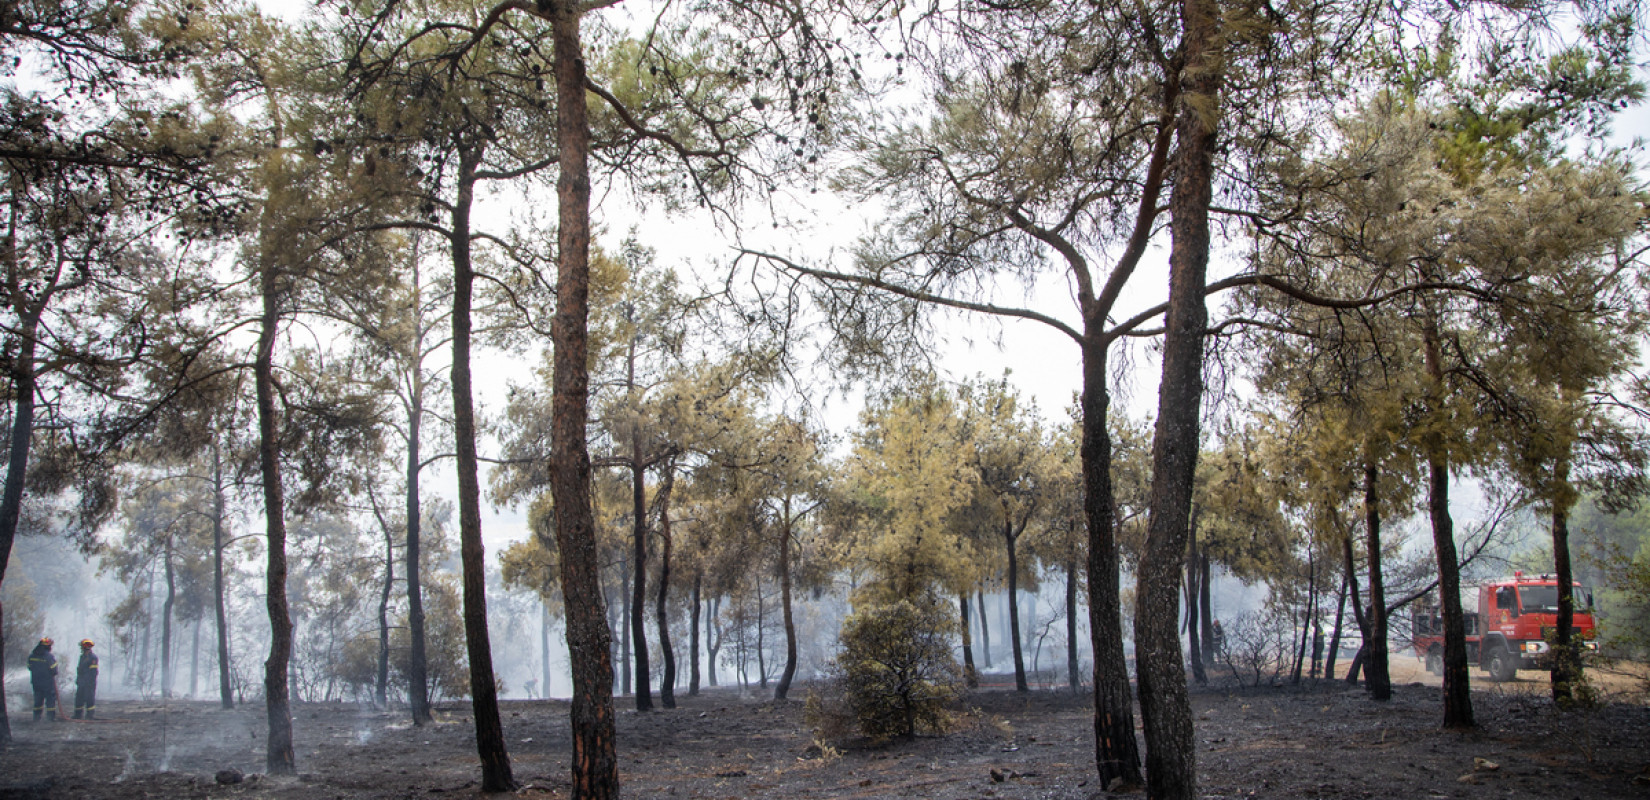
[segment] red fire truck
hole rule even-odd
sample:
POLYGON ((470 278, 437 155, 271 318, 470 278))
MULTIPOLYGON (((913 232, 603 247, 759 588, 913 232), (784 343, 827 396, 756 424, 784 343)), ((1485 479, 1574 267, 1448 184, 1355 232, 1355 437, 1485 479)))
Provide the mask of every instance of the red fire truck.
MULTIPOLYGON (((1518 669, 1542 669, 1556 623, 1558 608, 1558 583, 1552 575, 1527 576, 1517 571, 1513 576, 1485 581, 1474 590, 1462 590, 1468 661, 1476 664, 1497 681, 1513 680, 1518 669)), ((1443 633, 1441 614, 1434 598, 1432 604, 1416 606, 1413 618, 1413 647, 1432 674, 1443 674, 1443 633)), ((1577 582, 1572 587, 1574 610, 1571 636, 1587 650, 1597 650, 1595 622, 1592 611, 1592 593, 1577 582)))

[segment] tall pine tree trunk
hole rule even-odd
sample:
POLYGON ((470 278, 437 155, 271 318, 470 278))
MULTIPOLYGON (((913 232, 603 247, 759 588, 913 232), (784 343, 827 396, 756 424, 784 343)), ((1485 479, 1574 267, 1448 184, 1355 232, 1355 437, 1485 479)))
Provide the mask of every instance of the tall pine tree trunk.
POLYGON ((591 468, 586 436, 589 389, 588 374, 590 139, 580 27, 580 4, 571 0, 549 0, 556 85, 558 160, 558 270, 554 340, 552 436, 557 445, 552 456, 551 479, 573 686, 570 716, 572 732, 571 795, 579 800, 615 800, 619 796, 609 632, 603 600, 590 488, 591 468))
POLYGON ((271 629, 270 648, 264 675, 267 723, 266 770, 273 775, 290 775, 296 772, 289 694, 289 671, 293 630, 286 591, 287 566, 284 497, 280 464, 280 421, 275 397, 274 354, 279 322, 279 278, 274 261, 274 234, 266 220, 260 274, 261 311, 259 344, 254 368, 260 442, 259 455, 265 511, 267 556, 266 561, 266 607, 271 629))
POLYGON ((482 769, 482 792, 511 791, 515 786, 499 714, 486 611, 485 584, 485 552, 482 538, 476 436, 471 379, 471 310, 474 278, 470 241, 470 217, 475 177, 482 155, 480 145, 461 151, 453 218, 453 241, 454 288, 452 321, 453 357, 451 375, 458 495, 463 607, 471 694, 477 747, 482 769))
POLYGON ((1081 684, 1077 629, 1077 563, 1074 558, 1068 560, 1065 566, 1066 576, 1066 591, 1065 595, 1066 615, 1067 671, 1068 687, 1074 692, 1080 689, 1081 684))
POLYGON ((1178 623, 1180 565, 1186 551, 1194 476, 1199 444, 1206 311, 1204 296, 1210 247, 1209 216, 1221 89, 1220 12, 1217 0, 1184 0, 1181 7, 1184 57, 1182 112, 1177 116, 1175 178, 1170 201, 1171 235, 1169 298, 1165 314, 1159 408, 1153 446, 1153 481, 1147 537, 1139 569, 1135 626, 1141 710, 1146 743, 1147 789, 1151 800, 1192 800, 1197 797, 1193 728, 1178 623))
MULTIPOLYGON (((414 358, 409 407, 406 471, 406 526, 405 565, 409 635, 408 672, 408 698, 411 721, 417 727, 433 722, 429 701, 425 617, 422 600, 421 573, 421 433, 424 410, 425 381, 420 363, 414 358)), ((416 334, 413 341, 421 353, 425 332, 421 315, 416 309, 412 316, 416 334)), ((421 306, 421 295, 414 295, 421 306)))
POLYGON ((702 580, 702 569, 695 568, 691 590, 690 605, 690 632, 689 696, 699 695, 701 680, 700 657, 700 627, 702 580))
POLYGON ((1024 661, 1019 614, 1018 593, 1018 568, 1017 537, 1006 502, 1003 506, 1004 520, 1004 528, 1003 532, 1007 557, 1008 583, 1008 608, 1010 635, 1013 644, 1012 653, 1015 672, 1016 691, 1023 692, 1029 691, 1024 661))
POLYGON ((1370 608, 1370 634, 1365 643, 1363 665, 1366 685, 1373 700, 1387 701, 1392 697, 1388 653, 1388 623, 1382 573, 1382 548, 1377 486, 1379 477, 1379 469, 1370 456, 1364 466, 1364 507, 1366 522, 1370 608))
POLYGON ((173 696, 172 641, 172 625, 176 600, 176 578, 173 560, 173 539, 169 533, 164 544, 163 556, 166 588, 166 593, 162 613, 162 644, 161 651, 162 669, 161 696, 167 698, 173 696))
POLYGON ((659 505, 659 531, 661 542, 659 583, 656 602, 656 613, 659 636, 661 666, 660 701, 664 709, 676 709, 674 690, 676 679, 676 665, 669 632, 668 605, 668 595, 670 584, 672 548, 672 534, 670 522, 670 497, 674 482, 673 466, 668 462, 663 466, 665 474, 660 490, 659 505))
POLYGON ((1100 788, 1107 790, 1142 785, 1141 763, 1134 722, 1134 698, 1130 680, 1122 626, 1119 548, 1116 536, 1115 494, 1111 476, 1112 444, 1107 426, 1110 398, 1107 382, 1106 343, 1101 336, 1104 316, 1085 308, 1084 375, 1081 454, 1085 490, 1084 503, 1088 534, 1087 586, 1093 678, 1095 756, 1100 788))
MULTIPOLYGON (((634 692, 636 711, 650 711, 653 707, 650 684, 649 652, 645 634, 647 579, 647 532, 645 494, 645 475, 640 431, 632 425, 631 434, 631 494, 633 518, 633 564, 629 622, 633 647, 635 675, 634 692)), ((633 372, 634 358, 632 354, 631 386, 635 381, 633 372)))
POLYGON ((378 708, 383 709, 388 707, 388 690, 390 643, 389 604, 393 593, 394 577, 394 542, 390 527, 383 527, 386 547, 385 558, 385 571, 378 609, 379 647, 374 698, 378 708))
MULTIPOLYGON (((1427 455, 1429 482, 1429 512, 1439 573, 1440 605, 1445 638, 1443 687, 1444 701, 1444 728, 1465 729, 1475 725, 1470 693, 1464 615, 1460 594, 1459 560, 1453 534, 1453 523, 1449 509, 1449 472, 1447 448, 1440 433, 1433 432, 1423 435, 1423 448, 1427 455)), ((1434 316, 1425 323, 1423 348, 1428 375, 1432 382, 1430 404, 1433 414, 1443 414, 1444 383, 1441 344, 1434 316)))
POLYGON ((1185 588, 1186 608, 1186 624, 1189 655, 1194 680, 1202 686, 1208 682, 1199 634, 1199 564, 1197 534, 1197 509, 1193 508, 1192 521, 1189 527, 1189 552, 1185 562, 1186 578, 1185 588))
POLYGON ((215 436, 212 445, 213 471, 213 529, 214 609, 217 645, 218 677, 220 704, 225 710, 234 708, 230 670, 229 637, 226 604, 226 589, 224 581, 225 515, 225 485, 220 446, 215 436))
POLYGON ((775 700, 786 700, 796 670, 798 654, 797 635, 793 612, 791 561, 792 518, 791 511, 791 499, 788 495, 782 499, 778 568, 781 588, 782 614, 786 640, 785 662, 774 695, 775 700))
POLYGON ((989 632, 984 590, 982 586, 977 592, 978 619, 980 628, 983 662, 986 669, 992 668, 992 663, 989 632))
POLYGON ((1575 601, 1573 585, 1573 573, 1569 549, 1568 517, 1575 502, 1575 495, 1569 484, 1569 463, 1566 457, 1557 467, 1555 478, 1557 490, 1553 499, 1551 512, 1553 553, 1558 592, 1558 610, 1555 626, 1550 677, 1552 694, 1555 701, 1562 705, 1567 704, 1573 699, 1576 683, 1582 679, 1582 665, 1579 652, 1573 640, 1575 601))
POLYGON ((958 594, 964 668, 965 685, 970 688, 976 688, 979 684, 973 651, 969 599, 967 591, 958 594))

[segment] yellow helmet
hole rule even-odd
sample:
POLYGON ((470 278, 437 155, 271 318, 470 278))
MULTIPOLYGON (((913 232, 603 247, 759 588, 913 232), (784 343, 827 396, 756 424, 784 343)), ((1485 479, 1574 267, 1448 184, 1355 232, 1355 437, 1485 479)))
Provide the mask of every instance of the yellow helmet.
POLYGON ((94 646, 94 641, 88 638, 81 640, 79 644, 83 648, 90 648, 94 646))
POLYGON ((55 643, 51 638, 47 637, 40 638, 40 644, 45 646, 49 648, 55 643))

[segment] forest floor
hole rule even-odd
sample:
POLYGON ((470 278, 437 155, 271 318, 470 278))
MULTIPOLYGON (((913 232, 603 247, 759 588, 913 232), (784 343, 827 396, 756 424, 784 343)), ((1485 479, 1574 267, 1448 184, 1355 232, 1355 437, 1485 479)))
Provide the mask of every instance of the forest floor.
MULTIPOLYGON (((1550 700, 1544 673, 1524 672, 1510 684, 1492 684, 1474 671, 1476 731, 1444 732, 1437 679, 1418 670, 1411 657, 1394 656, 1395 698, 1382 704, 1340 681, 1308 681, 1299 686, 1242 687, 1228 677, 1192 691, 1200 791, 1204 798, 1650 798, 1650 706, 1643 693, 1645 675, 1602 679, 1604 702, 1586 710, 1559 712, 1550 700)), ((975 690, 959 704, 959 728, 950 734, 870 747, 819 748, 803 720, 801 699, 778 704, 729 687, 680 698, 678 709, 637 714, 630 698, 619 698, 618 730, 622 793, 628 798, 765 798, 773 800, 916 798, 1030 800, 1107 797, 1095 781, 1090 699, 1060 687, 1017 694, 1010 687, 975 690)), ((101 703, 97 722, 31 723, 27 714, 11 716, 15 743, 0 755, 0 800, 63 798, 259 798, 303 800, 478 797, 478 770, 468 704, 442 704, 437 725, 414 729, 403 715, 339 704, 299 704, 294 713, 298 777, 262 776, 265 729, 261 704, 224 711, 211 702, 116 702, 101 703)), ((521 798, 568 798, 569 712, 566 701, 504 701, 501 713, 521 798)))

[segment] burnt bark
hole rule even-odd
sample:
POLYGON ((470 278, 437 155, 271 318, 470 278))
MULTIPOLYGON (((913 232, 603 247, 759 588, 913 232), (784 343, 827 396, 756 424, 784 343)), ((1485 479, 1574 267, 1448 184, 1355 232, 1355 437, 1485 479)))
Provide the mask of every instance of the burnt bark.
POLYGON ((1019 532, 1014 524, 1006 502, 1002 506, 1004 515, 1003 530, 1007 559, 1007 580, 1010 635, 1013 644, 1012 655, 1015 671, 1016 692, 1028 692, 1029 688, 1024 663, 1018 599, 1018 573, 1019 569, 1017 543, 1019 532))
POLYGON ((676 679, 676 666, 670 638, 667 602, 670 584, 672 549, 673 544, 670 520, 670 499, 674 478, 671 465, 667 462, 664 466, 665 477, 659 493, 659 534, 661 539, 659 584, 656 601, 656 617, 659 634, 661 662, 660 702, 663 708, 676 709, 674 690, 676 679))
POLYGON ((1378 701, 1390 701, 1392 694, 1388 654, 1388 616, 1385 601, 1382 571, 1382 550, 1378 492, 1379 468, 1370 458, 1364 466, 1364 507, 1366 526, 1370 607, 1369 636, 1366 640, 1363 664, 1366 686, 1372 698, 1378 701))
POLYGON ((699 695, 701 681, 700 658, 700 624, 702 581, 702 570, 695 569, 691 591, 690 638, 689 696, 699 695))
POLYGON ((226 710, 234 707, 230 674, 230 662, 223 559, 225 544, 225 486, 220 447, 215 439, 212 445, 213 469, 213 549, 214 571, 214 611, 216 624, 220 705, 226 710))
POLYGON ((988 619, 986 609, 984 589, 980 588, 977 593, 978 618, 980 628, 982 652, 984 667, 989 670, 993 665, 991 655, 988 619))
POLYGON ((1187 605, 1186 610, 1186 626, 1189 651, 1189 657, 1194 679, 1199 685, 1206 685, 1208 681, 1203 651, 1198 633, 1199 629, 1199 556, 1197 539, 1196 510, 1194 509, 1189 532, 1189 551, 1185 565, 1186 574, 1185 593, 1187 605))
POLYGON ((550 4, 560 172, 558 178, 558 267, 553 362, 552 435, 555 445, 550 470, 573 685, 570 715, 572 732, 571 795, 580 800, 615 800, 619 795, 609 633, 602 594, 590 487, 591 469, 587 438, 589 383, 588 375, 590 136, 578 2, 559 0, 550 4))
POLYGON ((286 593, 287 568, 283 489, 279 455, 280 420, 275 398, 274 353, 280 317, 277 269, 269 255, 274 243, 265 241, 265 258, 259 276, 261 301, 260 336, 254 369, 259 432, 259 457, 266 520, 266 607, 271 629, 270 647, 264 675, 267 724, 266 770, 272 775, 296 774, 288 680, 293 628, 286 593))
POLYGON ((1115 494, 1111 476, 1112 442, 1106 426, 1110 401, 1106 372, 1106 343, 1100 335, 1104 314, 1085 314, 1084 377, 1081 454, 1085 492, 1084 502, 1088 533, 1087 589, 1089 594, 1090 643, 1093 660, 1094 727, 1097 770, 1101 787, 1108 790, 1143 784, 1140 756, 1134 730, 1133 695, 1123 643, 1119 556, 1116 535, 1115 494))
MULTIPOLYGON (((1453 523, 1449 510, 1449 475, 1448 452, 1440 433, 1430 432, 1423 436, 1423 448, 1427 455, 1429 482, 1429 512, 1439 573, 1440 606, 1445 639, 1443 673, 1444 716, 1443 727, 1450 729, 1467 729, 1475 726, 1470 690, 1464 616, 1460 595, 1459 560, 1453 533, 1453 523)), ((1443 413, 1444 379, 1440 338, 1435 322, 1429 318, 1424 327, 1423 346, 1426 368, 1432 383, 1431 412, 1443 413)))
MULTIPOLYGON (((407 454, 405 467, 407 485, 406 508, 405 578, 408 603, 409 647, 408 660, 408 698, 411 721, 416 726, 422 726, 433 722, 429 701, 426 640, 426 622, 422 601, 421 578, 421 437, 425 384, 422 369, 415 353, 412 363, 412 385, 409 393, 407 454)), ((418 352, 422 352, 424 332, 422 315, 415 310, 411 316, 417 332, 414 339, 418 352)))
POLYGON ((1170 199, 1171 235, 1169 298, 1165 314, 1159 407, 1153 446, 1153 480, 1147 538, 1139 570, 1135 627, 1141 710, 1147 750, 1147 793, 1154 800, 1192 800, 1197 797, 1193 728, 1178 626, 1179 577, 1189 534, 1191 498, 1199 444, 1204 337, 1208 320, 1204 299, 1210 244, 1209 211, 1212 199, 1213 158, 1217 144, 1217 120, 1222 79, 1220 60, 1220 11, 1216 0, 1184 0, 1181 7, 1184 96, 1176 125, 1177 152, 1174 184, 1170 199))
POLYGON ((793 525, 791 499, 788 495, 782 499, 780 528, 778 569, 781 589, 782 617, 786 640, 785 662, 774 692, 774 700, 786 700, 796 671, 798 654, 797 635, 793 611, 792 567, 792 546, 793 525))
POLYGON ((1066 564, 1066 591, 1065 596, 1066 616, 1067 666, 1068 685, 1075 693, 1081 686, 1077 640, 1077 577, 1078 567, 1075 559, 1069 559, 1066 564))
POLYGON ((477 748, 482 768, 482 792, 511 791, 515 786, 499 714, 486 613, 485 582, 485 553, 482 538, 476 436, 471 380, 471 309, 474 277, 470 241, 470 219, 476 171, 482 156, 480 144, 461 151, 456 196, 453 212, 452 251, 454 278, 451 381, 458 484, 459 529, 462 570, 463 611, 477 748))
POLYGON ((1569 550, 1568 517, 1574 502, 1574 495, 1569 490, 1569 465, 1566 461, 1558 466, 1556 480, 1560 488, 1558 496, 1553 499, 1551 514, 1553 555, 1557 589, 1558 610, 1551 648, 1551 667, 1550 674, 1552 695, 1557 703, 1566 704, 1573 700, 1576 685, 1582 678, 1582 663, 1573 635, 1575 607, 1573 570, 1569 550))
POLYGON ((964 673, 965 685, 970 688, 977 688, 979 683, 973 650, 969 600, 967 592, 961 592, 958 597, 962 646, 964 661, 964 673))
MULTIPOLYGON (((637 711, 650 711, 653 707, 650 684, 650 671, 648 647, 645 634, 647 577, 647 534, 645 492, 645 473, 640 431, 632 425, 630 462, 633 523, 632 559, 633 564, 629 620, 632 640, 635 675, 634 688, 635 707, 637 711)), ((630 382, 634 386, 634 355, 632 351, 630 382)))

